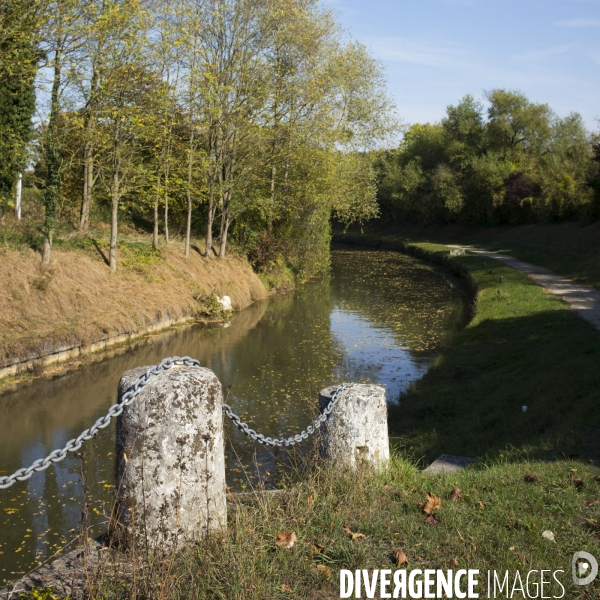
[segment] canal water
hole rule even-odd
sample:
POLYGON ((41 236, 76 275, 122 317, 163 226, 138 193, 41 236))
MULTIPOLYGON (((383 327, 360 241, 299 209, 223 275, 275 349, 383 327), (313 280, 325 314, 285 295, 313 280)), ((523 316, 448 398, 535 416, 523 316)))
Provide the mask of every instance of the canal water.
MULTIPOLYGON (((253 428, 266 435, 276 436, 298 434, 317 413, 319 389, 342 382, 370 382, 385 385, 389 404, 396 402, 411 381, 421 377, 465 317, 460 292, 443 270, 395 252, 340 247, 332 251, 331 277, 309 284, 293 293, 271 297, 233 315, 229 323, 191 326, 154 336, 54 380, 41 380, 0 396, 0 475, 9 474, 60 447, 98 419, 116 399, 117 385, 122 372, 138 366, 158 364, 163 357, 190 355, 215 372, 222 383, 229 405, 253 428)), ((88 504, 88 518, 93 536, 102 532, 113 502, 115 423, 82 447, 82 456, 69 455, 64 461, 0 493, 0 587, 49 559, 61 548, 74 544, 79 531, 84 503, 88 504)), ((265 449, 245 437, 226 420, 227 484, 233 489, 248 489, 258 482, 270 488, 277 485, 286 461, 285 452, 265 449)))

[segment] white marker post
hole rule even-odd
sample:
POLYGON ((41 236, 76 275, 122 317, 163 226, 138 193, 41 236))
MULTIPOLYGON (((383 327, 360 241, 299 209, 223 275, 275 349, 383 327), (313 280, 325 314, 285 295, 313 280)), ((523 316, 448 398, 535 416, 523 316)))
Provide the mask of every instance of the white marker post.
POLYGON ((22 186, 22 173, 19 173, 19 178, 17 182, 16 193, 15 212, 17 220, 21 220, 21 208, 22 186))

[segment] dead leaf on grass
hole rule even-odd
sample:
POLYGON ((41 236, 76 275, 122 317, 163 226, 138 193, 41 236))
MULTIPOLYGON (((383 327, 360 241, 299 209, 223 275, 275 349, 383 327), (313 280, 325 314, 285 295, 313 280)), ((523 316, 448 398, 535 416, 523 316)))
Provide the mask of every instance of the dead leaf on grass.
POLYGON ((584 482, 582 479, 574 477, 572 474, 569 478, 569 480, 575 487, 575 488, 581 490, 584 486, 584 482))
POLYGON ((459 563, 457 559, 456 558, 452 558, 447 561, 447 566, 453 568, 457 568, 459 567, 459 563))
POLYGON ((325 548, 326 547, 318 544, 312 544, 311 546, 311 550, 313 555, 316 555, 322 552, 325 548))
POLYGON ((476 493, 478 491, 474 484, 473 484, 471 488, 471 492, 476 493))
POLYGON ((430 515, 436 510, 441 509, 441 499, 433 494, 427 493, 426 495, 427 499, 424 504, 420 503, 420 506, 425 514, 430 515))
POLYGON ((451 500, 455 500, 462 499, 462 491, 459 487, 455 487, 450 494, 450 498, 451 500))
POLYGON ((291 593, 292 591, 292 587, 287 584, 282 584, 281 587, 281 591, 285 593, 291 593))
POLYGON ((531 483, 538 482, 540 481, 540 477, 538 475, 531 473, 529 473, 524 476, 524 480, 531 483))
POLYGON ((406 555, 403 551, 402 549, 399 549, 395 550, 394 555, 396 561, 396 565, 399 566, 408 562, 408 560, 406 555))
POLYGON ((343 531, 349 535, 353 541, 357 541, 365 538, 365 535, 361 533, 352 532, 348 527, 343 527, 343 531))
POLYGON ((478 501, 476 505, 477 507, 478 508, 482 510, 484 509, 484 505, 482 501, 478 501))
POLYGON ((326 566, 322 564, 318 564, 316 568, 328 578, 326 579, 331 579, 332 577, 332 573, 331 569, 326 566))
POLYGON ((441 522, 436 516, 435 514, 431 514, 426 518, 425 523, 429 525, 432 525, 436 526, 440 524, 441 522))
POLYGON ((308 496, 307 499, 307 504, 312 507, 314 504, 314 498, 312 496, 308 496))
POLYGON ((292 547, 297 539, 296 533, 293 532, 288 534, 282 533, 277 533, 277 538, 276 545, 282 548, 286 548, 288 549, 292 547))
POLYGON ((409 497, 409 495, 403 492, 401 492, 395 491, 394 494, 396 497, 404 499, 409 497))

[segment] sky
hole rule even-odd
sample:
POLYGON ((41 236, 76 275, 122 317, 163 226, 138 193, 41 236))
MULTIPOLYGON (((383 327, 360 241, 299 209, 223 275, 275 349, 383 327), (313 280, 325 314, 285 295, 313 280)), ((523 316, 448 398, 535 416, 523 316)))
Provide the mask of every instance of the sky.
POLYGON ((561 117, 577 111, 590 131, 600 129, 600 0, 322 0, 331 9, 351 37, 365 44, 373 56, 381 61, 385 69, 388 93, 396 104, 400 117, 407 123, 437 122, 444 117, 446 106, 457 103, 468 92, 483 101, 485 91, 500 88, 522 91, 531 101, 548 104, 561 117))

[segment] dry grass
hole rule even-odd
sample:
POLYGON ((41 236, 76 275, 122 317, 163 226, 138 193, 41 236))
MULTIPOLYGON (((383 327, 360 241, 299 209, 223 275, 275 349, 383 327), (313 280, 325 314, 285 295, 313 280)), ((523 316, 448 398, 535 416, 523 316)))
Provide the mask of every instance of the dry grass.
POLYGON ((129 243, 119 248, 119 266, 115 274, 108 269, 102 256, 104 249, 90 243, 83 251, 55 248, 51 263, 46 269, 40 264, 39 254, 31 250, 4 249, 0 257, 0 367, 64 344, 83 346, 118 335, 140 333, 165 320, 177 320, 206 312, 214 295, 230 295, 234 308, 239 309, 266 295, 264 287, 247 263, 235 256, 207 261, 194 249, 186 260, 180 245, 171 245, 154 252, 148 244, 129 243))

